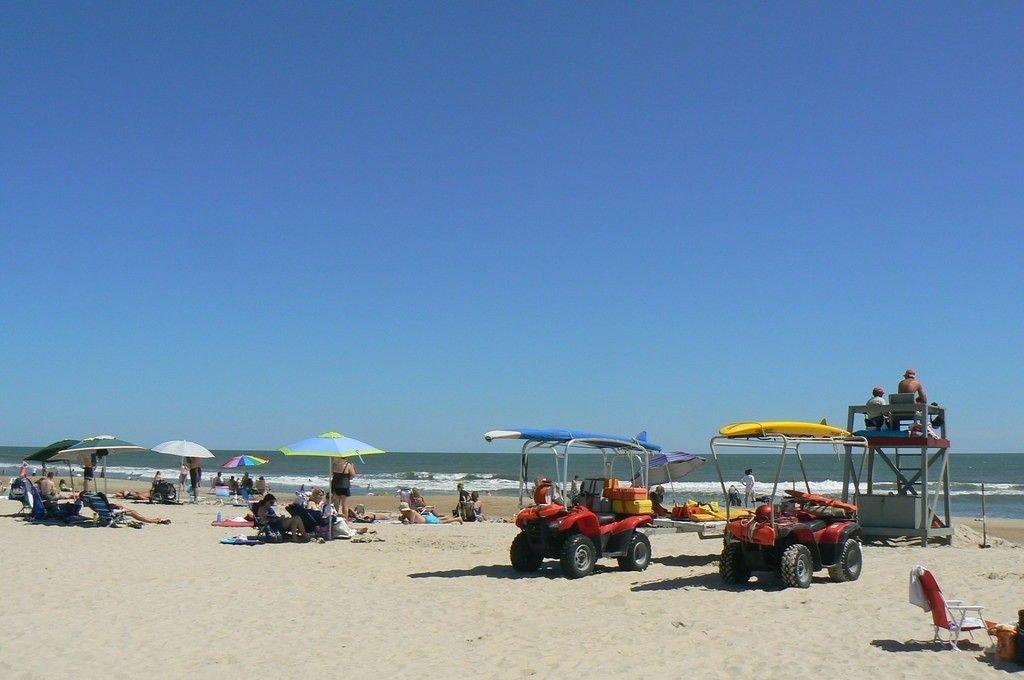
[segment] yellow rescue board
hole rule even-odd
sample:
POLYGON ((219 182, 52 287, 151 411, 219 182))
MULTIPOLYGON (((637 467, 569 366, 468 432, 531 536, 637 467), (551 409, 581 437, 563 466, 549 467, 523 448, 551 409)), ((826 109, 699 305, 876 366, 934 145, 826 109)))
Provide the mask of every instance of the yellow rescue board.
POLYGON ((793 437, 821 437, 825 438, 850 436, 849 432, 841 428, 819 423, 795 421, 766 421, 764 422, 746 422, 729 424, 719 430, 720 435, 731 437, 759 437, 769 435, 783 435, 793 437))

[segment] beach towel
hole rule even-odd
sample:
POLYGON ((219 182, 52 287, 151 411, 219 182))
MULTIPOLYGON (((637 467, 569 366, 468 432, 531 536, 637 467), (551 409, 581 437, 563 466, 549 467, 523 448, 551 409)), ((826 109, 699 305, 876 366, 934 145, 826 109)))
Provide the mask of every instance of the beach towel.
POLYGON ((920 576, 923 572, 924 568, 918 565, 911 569, 909 583, 909 602, 912 604, 921 608, 926 612, 931 610, 931 606, 920 582, 920 576))
POLYGON ((255 523, 242 519, 244 520, 224 520, 211 522, 211 526, 226 527, 253 527, 255 523))
POLYGON ((236 537, 225 538, 220 540, 220 543, 231 545, 259 545, 260 541, 255 538, 240 536, 234 536, 236 537))

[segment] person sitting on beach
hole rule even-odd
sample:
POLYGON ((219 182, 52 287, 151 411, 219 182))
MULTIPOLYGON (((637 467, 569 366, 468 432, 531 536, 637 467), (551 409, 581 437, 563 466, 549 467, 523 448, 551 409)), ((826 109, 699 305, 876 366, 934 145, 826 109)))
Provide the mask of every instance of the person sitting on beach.
POLYGON ((670 516, 672 512, 663 506, 665 491, 663 486, 659 485, 653 491, 649 492, 649 498, 652 502, 652 507, 654 516, 659 517, 670 516))
POLYGON ((473 491, 467 504, 467 512, 464 518, 467 521, 475 521, 480 522, 487 521, 482 509, 482 503, 480 500, 480 495, 478 491, 473 491))
POLYGON ((266 493, 270 489, 266 482, 266 481, 263 475, 259 476, 254 485, 254 489, 257 494, 262 495, 266 493))
POLYGON ((323 489, 315 486, 311 491, 306 502, 307 509, 323 512, 326 499, 326 495, 323 489))
POLYGON ((229 479, 227 484, 229 491, 232 495, 238 495, 239 491, 239 485, 237 480, 233 474, 229 479))
POLYGON ((414 510, 418 512, 422 512, 428 509, 432 509, 432 506, 428 506, 419 488, 413 487, 410 494, 409 506, 414 510))
POLYGON ((43 477, 38 480, 37 485, 40 494, 44 501, 56 500, 58 498, 56 486, 53 481, 54 473, 50 471, 43 477))
POLYGON ((59 479, 59 490, 62 492, 73 492, 73 490, 67 483, 64 479, 59 479))
POLYGON ((308 542, 308 538, 302 518, 296 516, 284 517, 277 515, 273 508, 276 503, 276 497, 272 494, 267 494, 252 507, 256 526, 268 526, 283 534, 290 533, 294 542, 308 542))
POLYGON ((399 506, 399 513, 402 524, 441 524, 458 523, 462 525, 463 521, 461 517, 439 517, 431 513, 422 513, 410 507, 408 503, 402 502, 399 506))
POLYGON ((163 480, 162 473, 159 469, 154 475, 151 484, 151 491, 157 487, 163 480))
POLYGON ((743 504, 742 498, 740 494, 738 489, 735 484, 731 484, 728 489, 728 504, 731 506, 742 506, 743 504))

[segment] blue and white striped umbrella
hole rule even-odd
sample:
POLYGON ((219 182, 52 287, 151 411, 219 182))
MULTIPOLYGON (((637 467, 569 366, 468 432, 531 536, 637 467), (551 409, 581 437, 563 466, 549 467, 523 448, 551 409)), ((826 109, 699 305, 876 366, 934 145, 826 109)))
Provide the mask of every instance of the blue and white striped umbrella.
MULTIPOLYGON (((682 479, 707 462, 706 458, 685 452, 678 451, 653 454, 650 459, 648 467, 648 485, 653 486, 668 483, 682 479)), ((639 482, 639 473, 634 480, 634 484, 639 482)))

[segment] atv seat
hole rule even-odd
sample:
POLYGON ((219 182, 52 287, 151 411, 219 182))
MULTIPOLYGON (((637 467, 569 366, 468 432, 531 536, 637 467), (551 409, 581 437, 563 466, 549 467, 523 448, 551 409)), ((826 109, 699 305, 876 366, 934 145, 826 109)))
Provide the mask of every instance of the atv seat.
POLYGON ((812 532, 816 532, 820 530, 824 529, 827 523, 821 519, 811 519, 800 522, 805 526, 812 532))
POLYGON ((597 515, 600 525, 604 525, 616 521, 617 517, 614 513, 602 513, 597 515))

